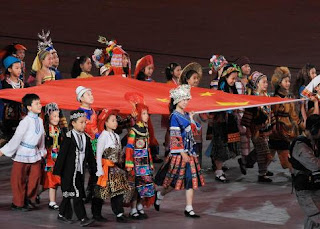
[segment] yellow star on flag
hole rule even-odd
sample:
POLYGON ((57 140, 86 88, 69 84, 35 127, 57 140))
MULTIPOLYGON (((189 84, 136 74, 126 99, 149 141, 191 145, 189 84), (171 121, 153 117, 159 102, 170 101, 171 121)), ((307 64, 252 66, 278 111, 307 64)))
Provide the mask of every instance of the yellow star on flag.
POLYGON ((164 103, 168 103, 170 101, 166 98, 164 98, 160 99, 162 98, 157 98, 157 100, 164 103))
POLYGON ((200 93, 200 96, 211 96, 216 93, 210 92, 203 92, 205 93, 200 93))

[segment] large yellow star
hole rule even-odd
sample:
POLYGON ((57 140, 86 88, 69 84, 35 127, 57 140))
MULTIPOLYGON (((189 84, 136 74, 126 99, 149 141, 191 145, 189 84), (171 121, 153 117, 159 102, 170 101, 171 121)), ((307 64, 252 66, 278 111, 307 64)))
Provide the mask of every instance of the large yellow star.
POLYGON ((166 98, 164 98, 160 99, 162 98, 157 98, 157 100, 164 103, 168 103, 170 101, 166 98))
POLYGON ((210 92, 203 92, 205 93, 200 93, 200 96, 211 96, 216 93, 210 92))

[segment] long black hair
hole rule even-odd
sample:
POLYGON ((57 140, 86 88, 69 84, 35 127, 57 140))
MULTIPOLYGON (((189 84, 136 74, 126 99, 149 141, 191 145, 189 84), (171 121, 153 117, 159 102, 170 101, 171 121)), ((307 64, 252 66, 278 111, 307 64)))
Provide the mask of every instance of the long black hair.
POLYGON ((90 57, 86 56, 79 56, 81 57, 77 57, 73 64, 73 66, 71 72, 71 76, 72 78, 76 78, 81 74, 82 70, 80 66, 80 65, 85 63, 88 60, 86 59, 90 59, 90 57))
POLYGON ((297 75, 297 77, 295 83, 293 87, 293 94, 298 98, 300 97, 299 92, 300 89, 302 85, 306 86, 311 82, 310 71, 311 69, 315 68, 315 66, 311 64, 308 63, 304 65, 302 69, 300 69, 297 75))
POLYGON ((171 63, 166 67, 165 72, 167 80, 168 81, 172 80, 175 68, 182 65, 179 64, 177 63, 172 62, 174 63, 171 63))
POLYGON ((174 105, 173 102, 174 104, 174 100, 172 97, 169 104, 169 111, 171 115, 176 108, 177 106, 177 104, 174 105))

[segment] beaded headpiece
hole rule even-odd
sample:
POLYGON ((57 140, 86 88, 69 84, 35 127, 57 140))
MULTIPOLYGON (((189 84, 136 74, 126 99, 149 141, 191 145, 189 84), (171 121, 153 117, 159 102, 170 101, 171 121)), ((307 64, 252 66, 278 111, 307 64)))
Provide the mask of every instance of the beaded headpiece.
POLYGON ((59 111, 58 105, 55 103, 50 103, 46 105, 45 108, 45 114, 49 116, 52 112, 57 111, 59 111))
POLYGON ((190 92, 191 87, 189 85, 185 84, 178 86, 177 88, 173 89, 170 90, 170 99, 171 97, 174 101, 173 102, 174 105, 185 99, 188 100, 192 98, 190 92))
POLYGON ((40 40, 38 42, 38 51, 45 50, 49 51, 54 50, 53 45, 52 39, 49 37, 50 33, 49 29, 45 34, 45 32, 43 29, 41 33, 42 34, 38 33, 38 37, 40 40))
POLYGON ((86 116, 85 112, 75 112, 77 113, 72 113, 74 114, 70 115, 70 120, 78 119, 78 118, 82 117, 86 117, 86 116))

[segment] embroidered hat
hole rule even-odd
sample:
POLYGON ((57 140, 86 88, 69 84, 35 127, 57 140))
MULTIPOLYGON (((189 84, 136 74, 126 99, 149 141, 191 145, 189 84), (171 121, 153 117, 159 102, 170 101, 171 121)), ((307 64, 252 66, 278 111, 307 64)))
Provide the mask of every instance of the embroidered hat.
POLYGON ((3 64, 6 70, 13 64, 16 63, 21 63, 21 60, 13 56, 9 56, 7 57, 3 60, 3 64))
POLYGON ((49 116, 52 112, 57 111, 59 111, 58 105, 55 103, 50 103, 46 105, 45 108, 45 114, 49 116))
POLYGON ((181 101, 186 99, 187 100, 188 100, 192 98, 190 92, 191 87, 189 86, 190 85, 184 84, 177 87, 178 88, 172 89, 170 91, 170 99, 171 97, 174 101, 173 102, 174 105, 178 104, 181 101))
POLYGON ((232 63, 225 65, 223 69, 223 71, 221 77, 228 77, 231 73, 236 72, 239 74, 241 72, 239 66, 233 63, 232 63))
POLYGON ((147 55, 143 57, 137 61, 136 66, 134 73, 134 78, 137 78, 138 75, 140 71, 141 71, 146 67, 149 65, 154 65, 153 57, 151 55, 147 55))
POLYGON ((277 67, 275 70, 273 75, 272 76, 271 82, 272 84, 275 88, 280 85, 280 84, 284 78, 288 77, 291 78, 290 70, 286 67, 277 67))
POLYGON ((265 77, 266 77, 266 75, 260 72, 256 71, 254 71, 248 78, 248 79, 250 83, 253 87, 253 89, 256 89, 257 85, 262 78, 265 77))
POLYGON ((213 74, 213 70, 214 71, 218 72, 224 65, 228 63, 228 62, 225 58, 224 56, 220 55, 213 55, 210 60, 209 66, 210 68, 209 74, 213 74))
POLYGON ((82 86, 78 86, 76 89, 77 102, 78 100, 80 103, 80 100, 84 93, 88 91, 91 91, 91 88, 86 88, 82 86))
POLYGON ((98 118, 98 132, 101 133, 105 128, 104 129, 105 123, 110 116, 113 115, 117 115, 119 112, 119 110, 115 109, 109 109, 111 110, 105 109, 103 109, 100 114, 98 118))

